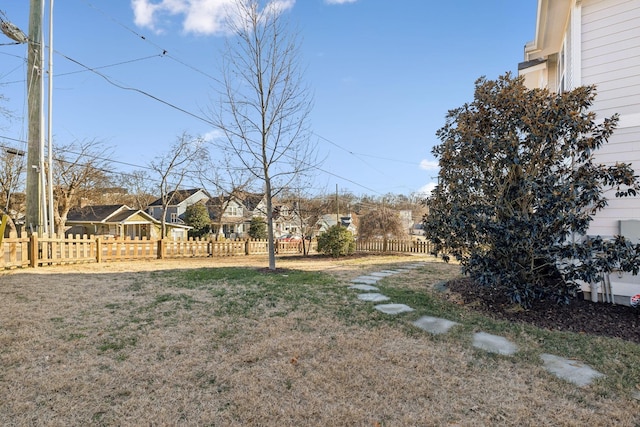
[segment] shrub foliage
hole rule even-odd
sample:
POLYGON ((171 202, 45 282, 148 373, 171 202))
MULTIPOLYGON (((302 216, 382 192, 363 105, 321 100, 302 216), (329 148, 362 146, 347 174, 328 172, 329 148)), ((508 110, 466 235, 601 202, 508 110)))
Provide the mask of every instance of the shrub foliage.
POLYGON ((637 273, 640 245, 634 245, 619 236, 610 241, 599 237, 585 238, 594 214, 608 205, 604 190, 614 189, 616 197, 635 196, 640 184, 629 164, 619 163, 608 166, 594 163, 593 155, 611 136, 618 120, 617 115, 597 122, 593 112, 588 111, 595 98, 595 86, 581 87, 558 95, 541 89, 528 90, 520 79, 507 74, 493 81, 482 78, 476 82, 474 101, 448 112, 445 125, 436 133, 442 143, 432 150, 440 165, 439 183, 427 202, 430 212, 424 219, 425 231, 439 252, 449 254, 461 262, 464 271, 482 285, 490 286, 510 296, 512 300, 526 307, 536 300, 547 299, 567 303, 578 293, 580 280, 591 282, 600 280, 603 274, 617 268, 637 273))
POLYGON ((257 217, 251 218, 248 234, 252 239, 261 240, 265 240, 268 238, 267 227, 266 223, 263 218, 257 217))
POLYGON ((318 236, 318 252, 337 258, 341 256, 352 255, 355 251, 355 239, 351 232, 341 225, 335 225, 331 227, 324 233, 318 236))
POLYGON ((187 207, 185 211, 184 218, 185 224, 193 227, 193 229, 189 230, 189 236, 194 237, 201 237, 209 233, 211 220, 210 219, 207 207, 200 203, 196 203, 187 207))

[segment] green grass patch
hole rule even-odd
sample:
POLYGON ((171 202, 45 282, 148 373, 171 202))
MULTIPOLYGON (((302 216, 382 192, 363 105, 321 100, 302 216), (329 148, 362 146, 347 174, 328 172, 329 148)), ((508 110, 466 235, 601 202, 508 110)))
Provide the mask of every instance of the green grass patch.
POLYGON ((69 333, 65 338, 66 341, 71 341, 80 340, 87 337, 85 334, 77 333, 69 333))
MULTIPOLYGON (((219 316, 235 316, 245 318, 255 318, 269 312, 268 316, 282 316, 303 306, 308 307, 311 312, 314 306, 322 306, 325 300, 333 294, 345 291, 336 285, 336 279, 326 273, 281 269, 274 271, 256 268, 224 267, 226 268, 205 268, 193 270, 167 272, 164 274, 156 273, 156 279, 168 287, 196 290, 207 290, 213 301, 209 303, 213 314, 219 316)), ((156 297, 154 305, 177 298, 168 294, 164 294, 156 297)))
POLYGON ((170 302, 177 302, 180 307, 184 309, 190 310, 197 301, 193 297, 189 295, 183 294, 174 294, 167 293, 156 296, 152 302, 149 307, 151 308, 170 302))
POLYGON ((101 344, 98 345, 98 350, 102 353, 109 351, 113 351, 117 352, 127 347, 135 347, 138 339, 134 335, 129 337, 110 337, 103 340, 101 344))

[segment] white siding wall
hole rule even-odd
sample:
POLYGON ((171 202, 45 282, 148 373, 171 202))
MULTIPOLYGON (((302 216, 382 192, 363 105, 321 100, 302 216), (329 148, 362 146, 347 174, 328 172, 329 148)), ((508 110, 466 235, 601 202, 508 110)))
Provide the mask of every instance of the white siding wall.
MULTIPOLYGON (((631 162, 637 174, 640 174, 640 36, 640 0, 583 0, 581 10, 582 14, 581 83, 585 85, 595 84, 597 88, 597 97, 592 109, 600 119, 618 113, 621 117, 620 125, 609 142, 596 155, 596 161, 607 164, 613 164, 617 161, 631 162)), ((619 233, 619 219, 640 219, 640 197, 616 199, 612 193, 609 198, 609 206, 598 215, 592 224, 589 234, 614 235, 619 233)))

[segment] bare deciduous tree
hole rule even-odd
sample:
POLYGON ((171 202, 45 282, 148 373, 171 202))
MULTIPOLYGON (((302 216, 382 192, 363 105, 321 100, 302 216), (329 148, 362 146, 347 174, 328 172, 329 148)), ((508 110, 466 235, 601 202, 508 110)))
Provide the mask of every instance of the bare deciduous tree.
POLYGON ((192 137, 183 133, 171 147, 167 152, 158 155, 149 164, 150 169, 157 174, 162 209, 161 228, 161 236, 163 239, 166 235, 166 216, 168 207, 171 203, 175 194, 180 188, 184 180, 187 175, 197 173, 200 169, 195 165, 207 157, 207 154, 203 147, 201 139, 192 137))
POLYGON ((80 205, 83 199, 90 201, 98 196, 102 189, 111 185, 111 163, 109 159, 111 155, 110 148, 105 146, 103 142, 96 140, 86 140, 72 143, 64 146, 54 147, 53 174, 54 212, 55 229, 58 234, 63 233, 68 214, 71 209, 80 205))
POLYGON ((310 142, 307 122, 311 107, 311 93, 302 83, 303 73, 300 64, 297 38, 295 33, 290 32, 281 10, 272 4, 260 10, 257 0, 236 2, 237 9, 229 23, 233 36, 228 40, 222 66, 223 87, 220 91, 221 98, 212 120, 225 136, 225 147, 234 153, 234 161, 252 173, 264 186, 269 244, 269 269, 275 270, 275 257, 273 215, 273 197, 294 177, 317 166, 314 146, 310 142))
POLYGON ((154 184, 148 170, 136 170, 119 177, 118 181, 120 186, 127 190, 127 194, 124 199, 125 203, 132 208, 143 210, 147 208, 156 198, 154 194, 154 184))
POLYGON ((282 200, 287 203, 292 207, 292 216, 300 233, 302 239, 303 255, 308 255, 311 247, 311 242, 317 231, 317 223, 324 214, 330 212, 334 203, 334 198, 325 196, 312 196, 309 190, 311 183, 301 179, 296 181, 295 186, 288 188, 282 196, 282 200))
POLYGON ((224 151, 220 159, 209 159, 208 164, 203 168, 203 172, 200 176, 202 186, 205 188, 212 197, 212 200, 207 204, 214 210, 215 230, 218 234, 222 234, 224 214, 230 202, 235 198, 241 200, 243 195, 250 191, 252 185, 255 180, 254 176, 244 167, 239 168, 234 165, 233 156, 229 151, 224 151))
POLYGON ((374 209, 361 216, 358 228, 358 234, 360 238, 365 239, 376 237, 382 237, 386 243, 387 239, 397 237, 404 237, 408 231, 404 229, 399 214, 395 211, 383 205, 379 209, 374 209))
POLYGON ((15 221, 19 214, 24 212, 24 203, 20 203, 17 199, 17 194, 23 184, 24 162, 24 151, 4 147, 0 147, 0 214, 6 214, 9 219, 7 224, 10 231, 16 232, 15 221))

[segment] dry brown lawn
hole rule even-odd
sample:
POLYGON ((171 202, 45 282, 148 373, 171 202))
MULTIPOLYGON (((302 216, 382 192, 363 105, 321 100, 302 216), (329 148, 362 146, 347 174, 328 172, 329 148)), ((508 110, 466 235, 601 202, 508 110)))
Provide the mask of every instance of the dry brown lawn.
MULTIPOLYGON (((344 297, 333 295, 327 305, 310 302, 284 308, 265 300, 262 315, 240 316, 215 305, 227 290, 222 282, 217 289, 171 288, 171 277, 164 270, 227 266, 265 266, 265 258, 239 258, 59 266, 0 272, 0 425, 67 426, 106 425, 137 426, 209 425, 216 426, 486 426, 501 425, 531 426, 640 425, 638 401, 593 387, 578 388, 548 375, 539 363, 523 363, 477 351, 464 340, 410 332, 398 323, 368 323, 365 318, 379 315, 362 307, 360 322, 340 317, 341 309, 372 305, 357 300, 355 293, 344 292, 344 297)), ((278 260, 278 268, 315 270, 329 273, 338 279, 334 287, 346 287, 352 277, 395 265, 428 260, 427 268, 402 274, 403 283, 420 288, 456 276, 458 267, 435 262, 428 257, 368 257, 337 261, 323 258, 311 261, 292 258, 278 260)))

